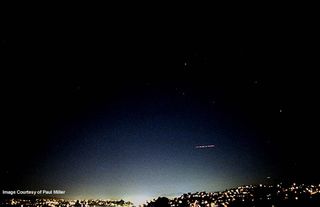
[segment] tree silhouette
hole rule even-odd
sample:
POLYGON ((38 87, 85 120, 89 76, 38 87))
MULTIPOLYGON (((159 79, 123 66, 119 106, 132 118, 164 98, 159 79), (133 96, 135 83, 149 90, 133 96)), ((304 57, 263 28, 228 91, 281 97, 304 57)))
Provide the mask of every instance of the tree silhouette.
POLYGON ((169 200, 168 198, 164 197, 158 197, 158 199, 154 202, 148 204, 148 207, 170 207, 169 200))

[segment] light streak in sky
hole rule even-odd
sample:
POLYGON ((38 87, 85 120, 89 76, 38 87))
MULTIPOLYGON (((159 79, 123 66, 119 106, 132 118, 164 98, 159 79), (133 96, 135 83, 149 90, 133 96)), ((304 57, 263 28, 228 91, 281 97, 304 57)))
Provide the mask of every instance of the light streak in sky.
POLYGON ((196 149, 209 148, 213 148, 216 146, 214 145, 210 144, 212 145, 199 145, 195 146, 196 149))

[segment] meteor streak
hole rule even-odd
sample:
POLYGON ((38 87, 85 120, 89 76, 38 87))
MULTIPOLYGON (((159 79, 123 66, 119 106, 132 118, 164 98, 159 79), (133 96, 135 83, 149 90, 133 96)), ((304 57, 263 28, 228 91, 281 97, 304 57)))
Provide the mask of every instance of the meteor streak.
POLYGON ((213 148, 216 146, 214 145, 198 145, 194 147, 197 149, 208 148, 213 148))

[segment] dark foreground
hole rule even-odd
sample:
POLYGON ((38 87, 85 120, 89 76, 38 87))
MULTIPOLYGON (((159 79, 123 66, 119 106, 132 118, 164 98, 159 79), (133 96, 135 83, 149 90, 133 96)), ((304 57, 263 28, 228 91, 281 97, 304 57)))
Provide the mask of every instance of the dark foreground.
MULTIPOLYGON (((164 197, 160 197, 140 206, 147 207, 320 207, 320 185, 294 184, 287 185, 279 184, 274 186, 258 185, 255 186, 251 185, 234 188, 219 192, 206 192, 186 193, 178 197, 171 199, 164 197)), ((27 198, 1 197, 0 202, 0 207, 9 207, 13 206, 18 207, 132 207, 135 205, 129 201, 117 200, 68 200, 57 198, 39 198, 31 197, 27 198)))
POLYGON ((184 194, 181 196, 170 200, 163 197, 150 202, 145 206, 152 207, 191 207, 239 207, 320 207, 320 185, 305 185, 303 184, 299 185, 295 184, 289 185, 285 185, 279 184, 275 186, 267 186, 263 185, 253 186, 244 186, 223 191, 213 193, 201 192, 184 194))

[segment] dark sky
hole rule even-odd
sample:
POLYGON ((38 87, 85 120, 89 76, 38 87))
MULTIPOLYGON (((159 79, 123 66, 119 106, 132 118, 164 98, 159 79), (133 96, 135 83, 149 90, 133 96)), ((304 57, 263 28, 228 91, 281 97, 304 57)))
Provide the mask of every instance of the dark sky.
POLYGON ((58 22, 54 20, 35 22, 22 20, 15 26, 10 25, 1 41, 1 54, 3 58, 2 87, 2 106, 1 159, 1 183, 3 189, 61 189, 67 191, 67 198, 123 198, 137 201, 153 197, 178 195, 186 192, 222 190, 234 186, 274 181, 319 182, 317 166, 316 122, 311 122, 310 116, 317 117, 314 103, 308 97, 316 89, 306 75, 306 70, 310 65, 310 51, 302 54, 303 44, 283 28, 264 21, 242 21, 235 18, 227 19, 192 24, 186 19, 169 24, 154 20, 152 24, 138 20, 110 21, 100 23, 70 20, 58 22), (215 148, 195 149, 196 145, 214 144, 215 148))

